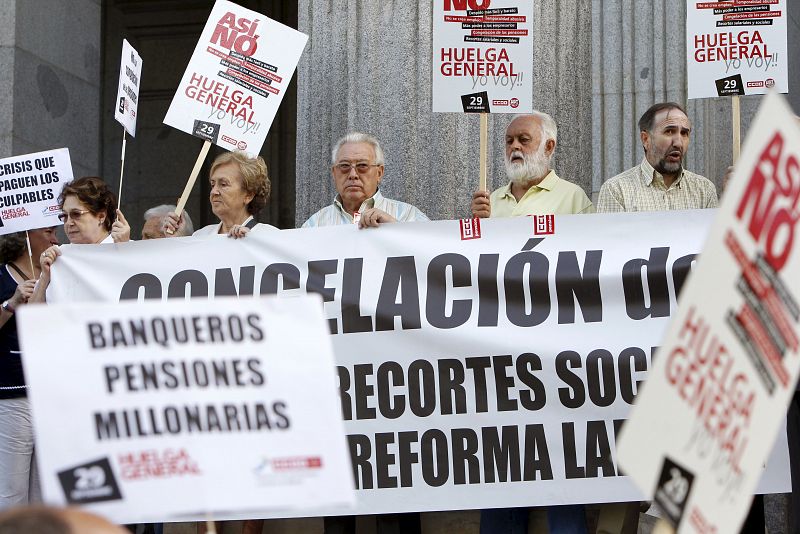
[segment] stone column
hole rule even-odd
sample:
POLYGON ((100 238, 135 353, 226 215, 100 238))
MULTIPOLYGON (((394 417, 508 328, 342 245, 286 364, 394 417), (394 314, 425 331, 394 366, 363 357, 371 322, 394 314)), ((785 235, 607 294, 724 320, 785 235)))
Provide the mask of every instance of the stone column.
POLYGON ((0 80, 0 156, 4 157, 68 146, 75 176, 99 173, 100 151, 99 117, 100 109, 100 56, 101 8, 99 0, 39 0, 35 2, 20 0, 0 2, 0 70, 4 73, 0 80))

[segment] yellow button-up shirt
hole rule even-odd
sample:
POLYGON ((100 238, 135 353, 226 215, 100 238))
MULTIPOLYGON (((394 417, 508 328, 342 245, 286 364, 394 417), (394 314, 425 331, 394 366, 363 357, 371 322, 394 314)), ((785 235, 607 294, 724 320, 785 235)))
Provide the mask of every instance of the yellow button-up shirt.
POLYGON ((494 191, 490 197, 491 217, 506 217, 553 214, 572 214, 595 213, 595 208, 581 187, 558 177, 552 169, 539 184, 530 187, 518 202, 512 193, 510 183, 494 191))

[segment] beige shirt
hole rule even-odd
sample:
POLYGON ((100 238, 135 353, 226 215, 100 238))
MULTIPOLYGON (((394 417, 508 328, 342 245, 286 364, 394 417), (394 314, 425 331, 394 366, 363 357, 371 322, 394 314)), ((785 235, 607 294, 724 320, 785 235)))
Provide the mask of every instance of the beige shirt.
POLYGON ((572 214, 595 213, 594 206, 583 190, 578 186, 560 178, 551 170, 539 184, 530 187, 518 202, 512 193, 510 183, 494 191, 490 197, 491 218, 553 214, 572 214))
POLYGON ((656 171, 645 157, 641 164, 607 180, 602 186, 599 194, 597 208, 598 213, 642 211, 656 211, 713 208, 718 206, 717 192, 713 183, 706 178, 686 170, 667 189, 662 175, 656 171))

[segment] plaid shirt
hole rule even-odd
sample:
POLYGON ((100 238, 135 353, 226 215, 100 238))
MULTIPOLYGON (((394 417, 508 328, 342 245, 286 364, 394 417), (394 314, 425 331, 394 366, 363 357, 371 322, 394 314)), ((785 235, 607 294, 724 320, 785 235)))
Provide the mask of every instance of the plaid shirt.
POLYGON ((645 157, 641 164, 607 180, 602 186, 598 197, 597 208, 598 213, 641 211, 659 211, 710 208, 716 208, 718 204, 716 189, 713 183, 706 178, 686 170, 667 189, 662 175, 656 171, 645 157))
MULTIPOLYGON (((385 198, 379 190, 370 198, 365 200, 357 212, 362 213, 369 208, 377 208, 391 215, 399 222, 429 221, 428 217, 415 206, 399 201, 385 198)), ((308 228, 348 224, 354 224, 354 217, 346 211, 341 203, 338 194, 333 204, 321 209, 304 222, 301 228, 308 228)))

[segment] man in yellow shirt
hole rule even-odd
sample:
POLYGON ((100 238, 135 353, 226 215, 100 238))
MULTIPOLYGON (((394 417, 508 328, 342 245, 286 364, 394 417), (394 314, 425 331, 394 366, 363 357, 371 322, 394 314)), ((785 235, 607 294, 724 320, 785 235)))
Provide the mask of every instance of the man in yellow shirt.
POLYGON ((557 127, 554 120, 546 113, 535 111, 531 114, 516 116, 506 129, 505 160, 506 172, 510 182, 494 191, 491 195, 485 191, 475 191, 471 207, 474 218, 507 217, 532 215, 594 213, 594 207, 582 188, 557 176, 550 166, 557 142, 557 127))
MULTIPOLYGON (((517 115, 506 129, 505 158, 506 172, 510 182, 489 195, 487 191, 478 191, 474 193, 471 206, 473 217, 506 217, 535 215, 595 213, 594 206, 582 188, 557 176, 550 166, 557 142, 557 127, 554 120, 545 113, 534 111, 531 115, 517 115)), ((528 532, 528 509, 524 508, 481 510, 480 534, 522 534, 528 532)), ((550 533, 586 534, 585 511, 583 505, 548 506, 547 517, 550 533)))

